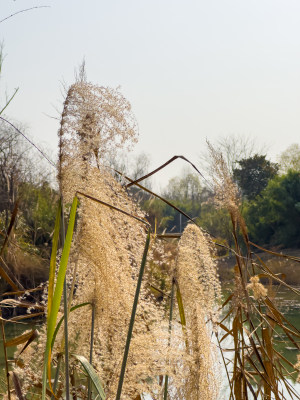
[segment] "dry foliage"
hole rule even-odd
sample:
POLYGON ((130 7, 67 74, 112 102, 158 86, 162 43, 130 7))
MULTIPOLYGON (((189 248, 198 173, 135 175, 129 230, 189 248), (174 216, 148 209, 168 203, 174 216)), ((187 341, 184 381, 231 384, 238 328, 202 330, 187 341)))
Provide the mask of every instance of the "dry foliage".
MULTIPOLYGON (((254 244, 249 241, 246 227, 240 212, 238 193, 222 156, 209 144, 214 173, 212 177, 217 205, 227 208, 231 216, 236 260, 234 289, 221 306, 225 313, 221 321, 217 309, 221 293, 212 248, 213 240, 192 222, 187 226, 177 246, 161 243, 165 235, 152 235, 146 273, 138 292, 138 283, 142 275, 141 260, 146 254, 145 242, 149 226, 143 213, 101 163, 107 153, 124 144, 136 140, 136 126, 129 104, 117 90, 95 86, 80 78, 68 91, 63 111, 60 130, 59 169, 60 190, 66 208, 76 194, 80 200, 75 232, 69 257, 66 278, 68 297, 68 341, 71 352, 89 359, 102 383, 107 399, 114 399, 120 388, 120 373, 126 340, 130 344, 122 391, 122 399, 141 399, 146 393, 154 399, 215 400, 219 395, 218 347, 225 366, 229 388, 228 399, 243 400, 254 398, 282 400, 286 398, 282 388, 294 398, 299 398, 286 377, 286 359, 276 351, 274 333, 280 328, 281 338, 297 348, 300 333, 277 309, 272 296, 259 280, 267 277, 287 286, 253 251, 254 244), (238 237, 243 237, 246 254, 241 251, 238 237), (231 349, 224 345, 227 338, 231 338, 231 349), (133 317, 134 321, 132 333, 127 335, 133 317), (132 305, 138 294, 137 311, 132 305), (153 289, 161 295, 154 295, 153 289)), ((46 324, 36 340, 36 333, 30 332, 12 342, 20 345, 12 378, 7 380, 9 399, 17 394, 19 398, 41 398, 43 356, 47 339, 46 324), (15 391, 9 390, 13 382, 15 391)), ((80 370, 77 357, 70 357, 69 371, 61 361, 65 348, 64 328, 61 324, 52 349, 51 360, 58 377, 57 386, 48 383, 45 397, 50 398, 52 389, 57 399, 97 399, 95 390, 90 391, 87 378, 80 370), (66 394, 64 375, 70 373, 71 392, 66 394)), ((19 305, 26 302, 19 300, 3 300, 1 304, 19 305)), ((9 345, 2 330, 4 349, 9 345)), ((58 321, 65 314, 61 305, 58 321)))
MULTIPOLYGON (((93 365, 103 384, 107 399, 112 399, 116 396, 126 338, 138 275, 146 238, 144 215, 100 162, 103 154, 130 139, 135 140, 135 127, 128 102, 117 91, 92 85, 79 80, 68 91, 63 112, 60 133, 60 152, 59 175, 62 194, 66 203, 70 202, 77 192, 80 199, 76 231, 71 250, 67 275, 69 294, 69 308, 87 302, 93 305, 95 312, 95 327, 93 339, 93 365)), ((168 317, 169 303, 167 295, 160 303, 150 290, 147 279, 143 280, 134 324, 122 393, 122 398, 134 399, 146 392, 153 397, 163 396, 165 376, 169 377, 168 398, 182 398, 183 392, 186 399, 214 399, 217 392, 217 382, 214 378, 213 358, 214 354, 210 336, 212 321, 216 320, 215 299, 219 294, 219 286, 207 241, 199 228, 190 226, 180 241, 176 266, 168 265, 167 270, 175 272, 169 278, 169 288, 173 278, 177 279, 187 311, 187 324, 182 331, 177 317, 170 331, 168 317), (182 268, 190 267, 191 282, 184 280, 182 268), (196 306, 190 309, 188 299, 192 292, 196 306)), ((69 314, 69 326, 68 339, 71 351, 89 358, 91 342, 91 314, 85 306, 69 314)), ((38 385, 41 379, 39 367, 43 361, 42 349, 46 342, 46 331, 42 330, 37 342, 20 356, 25 366, 16 370, 22 382, 24 393, 32 391, 32 383, 38 385)), ((153 236, 148 263, 165 266, 171 259, 162 255, 161 243, 153 236), (162 256, 160 261, 152 259, 159 252, 162 256)), ((83 396, 85 383, 80 385, 75 373, 78 369, 77 360, 70 361, 72 396, 83 396)), ((63 328, 61 327, 52 351, 54 366, 64 348, 63 341, 63 328)), ((64 392, 64 381, 60 379, 56 394, 60 399, 64 392)))

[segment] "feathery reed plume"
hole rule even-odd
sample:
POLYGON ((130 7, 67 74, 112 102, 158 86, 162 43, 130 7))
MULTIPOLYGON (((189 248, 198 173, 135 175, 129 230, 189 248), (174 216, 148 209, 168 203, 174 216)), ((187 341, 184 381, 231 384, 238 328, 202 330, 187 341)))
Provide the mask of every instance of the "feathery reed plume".
POLYGON ((250 278, 250 283, 246 286, 247 290, 251 290, 253 293, 254 298, 257 300, 262 299, 266 297, 268 293, 267 289, 259 282, 259 278, 258 276, 254 276, 250 278))
POLYGON ((62 188, 66 191, 66 188, 71 187, 75 182, 77 186, 80 183, 69 175, 73 173, 81 174, 84 178, 86 165, 99 166, 100 157, 103 161, 103 159, 120 147, 137 141, 137 124, 132 112, 130 104, 123 96, 118 89, 99 86, 86 82, 83 73, 80 78, 68 89, 62 112, 61 125, 59 132, 59 179, 62 188), (76 160, 76 168, 73 164, 76 160), (72 166, 68 165, 71 161, 72 166))
MULTIPOLYGON (((79 354, 87 359, 90 357, 90 314, 83 306, 75 310, 74 306, 84 303, 93 303, 95 310, 95 318, 93 352, 93 365, 103 383, 107 399, 113 399, 116 395, 119 376, 139 269, 146 238, 145 228, 141 222, 144 215, 128 196, 125 191, 106 170, 100 162, 108 152, 130 140, 135 141, 136 137, 135 122, 130 112, 130 105, 117 91, 92 85, 81 79, 69 88, 64 107, 59 135, 60 139, 59 176, 61 190, 65 202, 69 203, 76 192, 80 197, 77 225, 70 254, 67 275, 68 289, 73 288, 70 296, 73 312, 70 312, 68 324, 70 352, 79 354), (90 200, 91 198, 101 199, 102 203, 90 200), (104 206, 103 203, 110 204, 114 209, 104 206), (80 195, 85 192, 89 197, 80 195), (116 210, 123 210, 125 214, 116 210), (139 219, 129 217, 133 215, 139 219)), ((145 281, 143 281, 133 331, 122 394, 122 398, 135 398, 143 393, 155 395, 164 389, 157 377, 167 375, 171 377, 175 387, 182 386, 182 374, 174 374, 172 366, 178 358, 183 358, 183 351, 178 346, 169 348, 169 325, 165 315, 164 304, 157 304, 145 281)), ((27 366, 17 373, 23 378, 25 390, 31 386, 25 377, 27 373, 31 381, 38 382, 39 378, 35 367, 40 362, 38 356, 27 353, 21 354, 27 366)), ((52 351, 52 357, 54 361, 59 355, 63 332, 60 327, 52 351)), ((74 383, 72 389, 73 395, 82 396, 82 386, 74 383)), ((61 378, 55 396, 63 396, 64 389, 61 378)), ((45 345, 45 333, 42 332, 36 346, 45 345)), ((70 365, 70 371, 76 369, 77 362, 74 358, 70 365)))
POLYGON ((232 233, 235 246, 234 253, 236 257, 235 276, 235 287, 222 306, 226 309, 226 315, 219 324, 225 332, 220 339, 218 338, 229 381, 230 391, 230 399, 239 399, 258 398, 279 400, 287 398, 282 388, 293 398, 300 398, 287 379, 287 372, 286 365, 292 366, 276 349, 275 342, 275 337, 278 331, 274 328, 282 330, 281 340, 288 342, 292 346, 299 348, 296 337, 299 337, 299 331, 283 316, 274 303, 268 296, 268 291, 259 281, 260 275, 267 276, 284 284, 263 262, 260 257, 256 255, 258 262, 254 262, 251 246, 256 246, 249 240, 246 225, 240 211, 240 201, 237 193, 237 189, 223 160, 222 155, 218 152, 208 143, 212 161, 213 179, 216 204, 220 207, 226 208, 230 215, 232 223, 232 233), (233 339, 233 355, 225 360, 222 347, 227 336, 233 339), (257 269, 261 270, 263 274, 257 274, 257 269), (244 255, 241 248, 245 248, 244 255), (228 376, 231 371, 231 378, 228 376))
POLYGON ((216 299, 220 298, 220 285, 216 271, 216 266, 212 258, 208 241, 201 229, 192 224, 187 226, 182 235, 179 245, 175 274, 181 294, 186 318, 186 350, 190 356, 186 367, 189 371, 184 387, 178 391, 178 398, 193 399, 216 399, 218 394, 218 385, 216 375, 214 346, 211 341, 209 334, 211 330, 211 321, 216 322, 216 299))
MULTIPOLYGON (((95 303, 95 322, 94 365, 104 383, 108 399, 115 395, 133 298, 138 266, 141 259, 146 236, 143 226, 129 217, 94 202, 87 198, 81 198, 81 205, 74 251, 71 258, 77 266, 76 275, 76 291, 73 301, 89 301, 95 303)), ((130 112, 130 105, 118 92, 111 89, 96 87, 81 80, 70 88, 65 104, 61 128, 60 170, 61 186, 66 202, 77 191, 83 190, 88 194, 127 212, 143 218, 143 215, 114 180, 99 163, 99 158, 104 158, 107 153, 129 140, 136 141, 135 121, 130 112)), ((156 368, 155 342, 164 342, 146 329, 149 324, 161 328, 163 313, 152 306, 145 287, 143 287, 134 330, 123 390, 124 394, 137 395, 150 386, 148 382, 151 375, 151 368, 156 368), (151 342, 150 352, 147 348, 147 357, 143 352, 151 342)), ((76 339, 76 344, 82 354, 88 356, 89 332, 85 329, 88 323, 85 312, 78 311, 75 315, 70 314, 70 326, 73 331, 69 334, 76 339)), ((157 371, 152 377, 155 384, 155 377, 162 371, 157 371)), ((163 345, 161 346, 161 356, 164 361, 163 345)), ((161 359, 160 370, 164 364, 161 359)))
MULTIPOLYGON (((101 205, 86 198, 82 198, 74 250, 74 263, 78 264, 76 276, 76 291, 74 295, 74 302, 93 302, 95 306, 95 335, 93 364, 104 384, 107 398, 115 398, 119 376, 137 278, 139 265, 141 260, 146 237, 145 229, 140 222, 101 205)), ((167 353, 174 361, 182 351, 175 348, 169 355, 168 342, 168 325, 163 306, 157 305, 144 280, 142 286, 127 365, 122 394, 126 398, 135 398, 143 392, 155 394, 162 389, 157 381, 157 377, 165 374, 170 369, 170 375, 174 376, 166 361, 167 353)), ((104 169, 90 168, 86 179, 86 190, 92 196, 117 207, 131 214, 143 218, 143 214, 127 195, 118 183, 104 169)), ((83 309, 70 316, 71 335, 76 338, 76 345, 87 358, 89 346, 89 333, 86 329, 88 322, 86 313, 83 309)), ((181 385, 181 374, 173 379, 181 385)))
POLYGON ((238 191, 237 187, 233 181, 228 168, 221 152, 217 151, 211 144, 208 140, 207 144, 210 156, 211 162, 210 168, 211 172, 211 177, 213 185, 215 196, 215 201, 216 205, 220 207, 227 208, 233 216, 237 217, 239 213, 238 211, 239 201, 238 191))

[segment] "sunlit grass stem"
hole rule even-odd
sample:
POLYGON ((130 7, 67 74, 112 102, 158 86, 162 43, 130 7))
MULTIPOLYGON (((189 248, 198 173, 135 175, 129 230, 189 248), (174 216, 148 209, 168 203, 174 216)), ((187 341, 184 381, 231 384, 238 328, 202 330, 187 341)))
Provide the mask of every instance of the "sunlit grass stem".
MULTIPOLYGON (((69 372, 69 356, 68 333, 68 296, 67 289, 66 278, 64 279, 63 292, 63 296, 64 314, 65 318, 64 319, 64 345, 65 349, 64 353, 65 363, 65 375, 66 395, 66 400, 70 400, 70 395, 69 372)), ((61 240, 62 248, 64 247, 65 243, 65 234, 64 215, 63 198, 61 195, 61 240)))
MULTIPOLYGON (((173 277, 172 281, 171 294, 170 304, 169 323, 169 345, 170 347, 171 335, 172 323, 173 313, 174 295, 175 284, 175 280, 173 277)), ((167 374, 165 377, 164 396, 164 400, 167 400, 168 392, 168 380, 169 378, 167 374)))
POLYGON ((62 253, 57 278, 50 315, 47 322, 47 339, 45 352, 44 365, 42 385, 42 399, 45 400, 46 398, 47 377, 47 373, 51 358, 51 351, 52 339, 54 334, 57 317, 61 302, 61 298, 63 293, 63 289, 67 267, 70 251, 73 236, 76 214, 78 200, 75 195, 73 202, 70 213, 69 222, 65 242, 62 253))
POLYGON ((2 310, 0 309, 1 327, 2 337, 3 345, 3 349, 5 361, 5 371, 6 375, 7 387, 8 400, 11 400, 10 387, 9 376, 8 361, 7 354, 6 341, 5 334, 4 323, 2 317, 2 310))
MULTIPOLYGON (((92 366, 93 356, 93 346, 94 340, 95 322, 95 306, 96 305, 92 304, 92 313, 91 330, 90 349, 90 353, 89 362, 92 366)), ((88 381, 88 400, 91 400, 91 380, 89 376, 88 381)))
POLYGON ((130 344, 132 336, 133 329, 134 323, 137 307, 141 286, 143 276, 145 268, 147 256, 148 251, 150 242, 150 228, 149 228, 143 255, 137 283, 135 295, 132 310, 131 317, 129 325, 127 337, 123 358, 120 376, 119 379, 118 387, 117 391, 116 400, 120 400, 125 373, 130 344))

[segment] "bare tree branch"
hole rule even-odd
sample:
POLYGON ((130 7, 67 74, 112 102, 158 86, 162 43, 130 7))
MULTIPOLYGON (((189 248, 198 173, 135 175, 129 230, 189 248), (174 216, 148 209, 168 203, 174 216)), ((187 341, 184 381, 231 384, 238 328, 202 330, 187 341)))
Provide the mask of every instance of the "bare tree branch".
POLYGON ((0 19, 0 23, 1 23, 10 18, 20 13, 26 12, 34 9, 43 8, 50 8, 50 6, 36 6, 26 9, 21 10, 14 13, 8 16, 1 20, 0 19))
POLYGON ((8 106, 15 96, 19 89, 20 88, 16 88, 14 93, 13 94, 7 101, 5 105, 0 111, 0 116, 8 106))
POLYGON ((8 124, 13 128, 29 142, 50 164, 51 165, 55 168, 57 168, 56 167, 55 163, 50 160, 45 154, 45 153, 36 146, 27 136, 23 133, 14 125, 11 122, 0 116, 0 119, 7 123, 8 124))

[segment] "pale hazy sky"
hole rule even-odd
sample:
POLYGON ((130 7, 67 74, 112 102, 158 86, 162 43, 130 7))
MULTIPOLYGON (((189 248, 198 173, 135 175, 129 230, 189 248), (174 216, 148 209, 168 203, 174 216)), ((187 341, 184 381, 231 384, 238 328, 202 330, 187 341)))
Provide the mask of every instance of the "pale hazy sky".
MULTIPOLYGON (((150 155, 154 168, 176 154, 181 154, 197 163, 201 151, 205 146, 205 137, 213 141, 221 135, 236 134, 251 135, 257 138, 259 145, 266 143, 271 146, 269 152, 273 159, 291 143, 300 142, 300 0, 292 0, 84 0, 0 0, 0 20, 18 10, 40 5, 49 5, 50 8, 37 9, 17 15, 0 24, 0 40, 4 41, 6 58, 4 64, 0 90, 10 93, 18 86, 20 90, 7 112, 10 117, 23 123, 35 140, 56 151, 58 122, 45 115, 59 116, 54 107, 62 108, 61 81, 71 84, 74 79, 74 70, 85 56, 88 80, 105 86, 120 86, 123 93, 131 103, 140 127, 140 140, 134 153, 144 151, 150 155)), ((175 167, 170 167, 162 178, 163 182, 181 169, 184 163, 178 161, 175 167)))

